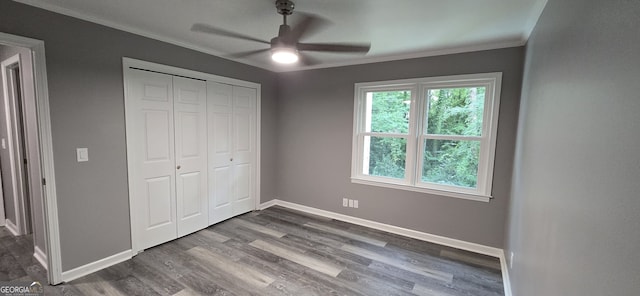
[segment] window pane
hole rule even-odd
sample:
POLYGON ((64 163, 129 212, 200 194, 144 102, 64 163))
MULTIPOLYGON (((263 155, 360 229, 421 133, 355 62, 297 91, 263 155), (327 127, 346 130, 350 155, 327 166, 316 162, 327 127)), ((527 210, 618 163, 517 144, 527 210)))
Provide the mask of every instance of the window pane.
POLYGON ((478 163, 480 148, 480 141, 466 141, 438 140, 426 139, 424 147, 422 181, 441 184, 465 187, 475 188, 477 183, 478 163))
POLYGON ((404 179, 405 175, 406 147, 406 138, 376 137, 364 136, 363 166, 363 174, 368 175, 404 179))
POLYGON ((395 133, 400 134, 407 134, 409 130, 409 114, 411 99, 411 92, 407 90, 401 91, 366 92, 366 105, 365 132, 395 133))
POLYGON ((483 120, 483 115, 486 87, 465 87, 463 88, 433 89, 428 90, 427 95, 428 102, 427 131, 428 134, 452 135, 477 136, 481 136, 483 120))

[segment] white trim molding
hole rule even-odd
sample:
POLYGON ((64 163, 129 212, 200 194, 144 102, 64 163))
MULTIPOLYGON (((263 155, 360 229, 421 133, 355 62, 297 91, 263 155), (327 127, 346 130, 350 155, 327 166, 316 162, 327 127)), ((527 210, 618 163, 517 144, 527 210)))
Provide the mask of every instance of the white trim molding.
POLYGON ((0 32, 0 44, 11 46, 23 47, 31 49, 32 54, 34 71, 36 104, 38 119, 38 130, 40 142, 40 157, 43 181, 47 180, 43 191, 44 217, 47 252, 48 279, 51 284, 57 284, 62 282, 61 258, 59 225, 55 176, 53 152, 49 100, 44 41, 14 35, 0 32))
POLYGON ((37 261, 46 269, 48 270, 47 260, 47 256, 44 251, 37 246, 35 246, 34 251, 34 256, 37 261))
POLYGON ((260 204, 257 208, 257 210, 263 210, 270 207, 278 205, 279 202, 283 202, 277 199, 273 199, 266 202, 260 204))
POLYGON ((501 251, 500 257, 501 269, 503 280, 503 284, 504 288, 505 296, 513 296, 512 291, 510 279, 509 274, 509 266, 506 259, 507 258, 506 254, 506 250, 502 252, 501 251))
POLYGON ((13 236, 19 236, 20 234, 18 230, 18 228, 11 220, 7 219, 5 221, 5 227, 11 232, 13 236))
POLYGON ((499 259, 502 273, 505 296, 512 296, 505 254, 503 249, 488 246, 446 237, 427 233, 405 228, 337 213, 277 199, 273 199, 259 205, 258 210, 262 210, 274 206, 279 206, 311 214, 337 220, 388 232, 424 241, 490 256, 495 257, 499 259))
POLYGON ((113 255, 70 270, 62 272, 62 280, 65 282, 69 282, 73 280, 100 270, 114 265, 125 261, 131 259, 133 254, 132 250, 127 250, 113 255))

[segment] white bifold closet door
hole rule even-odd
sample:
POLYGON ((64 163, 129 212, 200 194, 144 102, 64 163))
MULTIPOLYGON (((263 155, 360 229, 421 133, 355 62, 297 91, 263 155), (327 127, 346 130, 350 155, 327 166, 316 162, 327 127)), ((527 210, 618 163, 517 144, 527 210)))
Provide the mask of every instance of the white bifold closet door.
POLYGON ((256 107, 257 93, 255 89, 207 81, 207 87, 209 171, 209 225, 213 224, 255 209, 256 191, 256 107))
POLYGON ((129 122, 127 141, 132 141, 133 149, 130 153, 130 169, 135 210, 131 212, 136 214, 137 241, 141 250, 154 246, 201 229, 206 227, 208 222, 207 163, 206 85, 204 81, 139 70, 130 69, 128 83, 127 109, 129 122))

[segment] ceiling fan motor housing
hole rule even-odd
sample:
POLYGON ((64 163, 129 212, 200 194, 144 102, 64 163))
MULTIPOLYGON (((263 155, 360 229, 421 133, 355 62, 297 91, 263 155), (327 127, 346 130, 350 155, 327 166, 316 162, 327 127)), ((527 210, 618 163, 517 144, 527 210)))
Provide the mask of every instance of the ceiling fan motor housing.
POLYGON ((275 4, 276 6, 277 12, 282 15, 290 15, 292 14, 295 7, 295 5, 292 1, 288 0, 276 0, 275 4))

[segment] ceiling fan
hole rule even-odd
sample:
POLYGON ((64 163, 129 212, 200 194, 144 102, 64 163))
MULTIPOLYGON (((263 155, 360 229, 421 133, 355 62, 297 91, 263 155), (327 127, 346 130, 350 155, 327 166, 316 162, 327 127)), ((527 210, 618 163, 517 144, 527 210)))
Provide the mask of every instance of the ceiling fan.
POLYGON ((278 36, 275 37, 268 41, 237 33, 214 27, 206 24, 198 23, 194 24, 191 29, 192 31, 218 35, 223 36, 266 44, 271 46, 268 48, 236 53, 228 56, 235 58, 239 58, 270 51, 272 59, 276 62, 284 64, 291 64, 299 61, 306 65, 312 65, 320 62, 303 53, 305 51, 345 53, 355 53, 366 54, 370 49, 370 44, 321 43, 304 43, 300 41, 304 36, 319 29, 325 25, 326 21, 316 15, 305 14, 302 20, 293 28, 287 24, 287 17, 293 13, 295 5, 291 0, 276 0, 275 5, 278 13, 283 16, 283 23, 279 28, 278 36))

